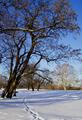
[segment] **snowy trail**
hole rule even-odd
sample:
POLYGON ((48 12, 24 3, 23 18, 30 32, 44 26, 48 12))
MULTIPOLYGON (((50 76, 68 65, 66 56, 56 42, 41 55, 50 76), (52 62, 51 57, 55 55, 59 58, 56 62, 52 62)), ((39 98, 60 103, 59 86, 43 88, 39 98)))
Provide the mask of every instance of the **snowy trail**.
MULTIPOLYGON (((5 117, 3 118, 0 117, 0 120, 5 120, 7 118, 6 120, 10 120, 8 115, 10 113, 7 111, 12 111, 11 117, 10 118, 12 118, 13 114, 13 110, 14 112, 14 116, 15 120, 82 120, 82 91, 50 91, 39 91, 41 92, 33 91, 35 92, 24 90, 18 90, 17 97, 13 97, 12 99, 0 99, 0 116, 3 116, 5 117), (5 113, 5 115, 2 114, 5 113), (20 114, 24 113, 23 114, 23 115, 20 114), (28 116, 25 115, 27 114, 28 116), (18 110, 20 111, 17 111, 18 110)), ((13 118, 12 120, 14 120, 13 118)))
POLYGON ((32 115, 33 119, 34 120, 46 120, 40 116, 37 112, 34 112, 36 111, 32 109, 34 108, 30 108, 32 107, 26 104, 28 102, 26 102, 28 100, 24 99, 23 101, 24 101, 25 108, 27 112, 28 112, 32 115), (25 101, 25 100, 26 100, 26 101, 25 101))
MULTIPOLYGON (((8 99, 6 102, 6 98, 4 101, 3 99, 3 102, 5 106, 4 108, 3 106, 1 110, 0 108, 0 116, 1 114, 0 120, 4 120, 3 119, 5 120, 5 116, 6 118, 7 116, 8 120, 12 120, 11 119, 13 116, 15 120, 22 120, 23 119, 24 120, 25 117, 23 117, 27 115, 30 117, 26 117, 27 119, 28 120, 46 120, 41 117, 40 116, 37 112, 35 112, 33 108, 29 105, 28 106, 26 101, 25 103, 25 98, 24 100, 23 98, 21 103, 23 104, 19 104, 22 106, 18 106, 18 102, 15 102, 17 103, 13 105, 13 102, 12 101, 10 102, 10 99, 8 102, 8 99), (12 114, 14 111, 14 116, 13 114, 9 115, 9 110, 11 112, 12 110, 12 114), (23 114, 24 112, 24 115, 21 115, 21 110, 23 114), (19 109, 19 112, 16 110, 19 109), (9 102, 11 103, 9 104, 9 102)), ((1 104, 0 107, 1 109, 1 104)))

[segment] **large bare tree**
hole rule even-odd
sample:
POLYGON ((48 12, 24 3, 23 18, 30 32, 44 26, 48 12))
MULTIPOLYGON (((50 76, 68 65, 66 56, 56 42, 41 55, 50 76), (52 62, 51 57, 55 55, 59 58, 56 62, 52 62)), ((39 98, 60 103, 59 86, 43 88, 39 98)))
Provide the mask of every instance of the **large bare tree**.
POLYGON ((79 50, 73 50, 68 46, 60 45, 58 42, 60 37, 67 35, 67 33, 71 32, 77 32, 79 29, 77 22, 77 16, 75 12, 72 8, 68 0, 55 0, 57 1, 49 0, 5 0, 1 0, 0 3, 0 35, 1 47, 4 48, 0 50, 4 51, 4 56, 3 61, 5 61, 9 67, 10 74, 9 75, 8 85, 7 85, 2 94, 2 97, 6 97, 11 98, 14 91, 18 85, 21 79, 21 77, 30 62, 34 62, 32 63, 36 65, 35 66, 40 63, 42 59, 46 60, 47 62, 61 60, 64 58, 68 58, 70 56, 77 55, 79 54, 79 50))

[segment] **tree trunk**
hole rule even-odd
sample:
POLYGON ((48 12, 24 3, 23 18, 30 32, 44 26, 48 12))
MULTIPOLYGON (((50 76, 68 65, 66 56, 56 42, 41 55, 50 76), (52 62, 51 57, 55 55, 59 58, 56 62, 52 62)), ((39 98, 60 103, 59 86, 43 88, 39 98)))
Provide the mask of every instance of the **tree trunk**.
POLYGON ((28 88, 28 91, 30 89, 29 84, 27 88, 28 88))
POLYGON ((16 93, 17 93, 15 89, 13 95, 14 96, 16 97, 16 93))
POLYGON ((12 98, 13 93, 16 91, 17 86, 19 83, 20 78, 15 79, 14 80, 15 76, 11 78, 10 78, 6 87, 3 91, 1 97, 4 98, 4 97, 8 98, 12 98))
POLYGON ((28 81, 27 85, 28 91, 30 88, 30 83, 28 81))
POLYGON ((10 88, 12 81, 12 79, 9 79, 9 80, 6 87, 3 91, 1 96, 2 98, 6 97, 7 94, 10 88))
POLYGON ((67 90, 65 85, 64 87, 63 85, 64 90, 67 90))
POLYGON ((12 96, 14 92, 16 89, 17 84, 16 80, 14 80, 12 81, 11 79, 10 83, 10 85, 8 81, 8 85, 6 87, 3 91, 1 97, 2 97, 5 98, 3 97, 12 98, 12 96))
MULTIPOLYGON (((26 69, 28 61, 29 62, 30 57, 34 49, 34 45, 32 45, 32 47, 31 48, 30 51, 28 53, 27 56, 23 64, 22 68, 19 70, 19 75, 16 77, 18 71, 17 71, 17 68, 19 64, 19 61, 16 62, 16 65, 12 74, 12 76, 10 76, 11 78, 9 79, 8 83, 5 89, 4 89, 4 91, 3 91, 1 96, 2 98, 7 97, 7 98, 12 98, 12 95, 13 95, 14 91, 19 83, 21 76, 26 68, 26 69)), ((34 88, 31 89, 34 91, 34 88)), ((33 44, 33 43, 32 43, 33 44)))
POLYGON ((32 83, 31 85, 32 91, 34 91, 34 87, 32 83))
POLYGON ((37 87, 37 91, 39 91, 41 85, 39 84, 37 87))
MULTIPOLYGON (((6 95, 7 98, 12 98, 14 92, 16 87, 16 83, 13 87, 13 85, 10 86, 12 86, 11 89, 9 89, 8 93, 6 95)), ((15 94, 14 93, 14 95, 15 95, 15 94)))

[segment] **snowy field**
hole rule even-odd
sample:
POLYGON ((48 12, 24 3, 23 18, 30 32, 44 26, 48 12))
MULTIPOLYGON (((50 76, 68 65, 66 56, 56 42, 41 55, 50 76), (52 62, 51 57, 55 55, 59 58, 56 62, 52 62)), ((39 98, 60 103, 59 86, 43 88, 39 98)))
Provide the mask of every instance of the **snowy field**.
MULTIPOLYGON (((34 91, 34 92, 23 89, 24 90, 19 89, 21 90, 18 90, 17 97, 13 97, 12 99, 4 99, 0 98, 0 120, 82 120, 82 91, 58 91, 43 91, 37 92, 39 91, 34 91)), ((1 90, 0 92, 1 94, 1 90)))

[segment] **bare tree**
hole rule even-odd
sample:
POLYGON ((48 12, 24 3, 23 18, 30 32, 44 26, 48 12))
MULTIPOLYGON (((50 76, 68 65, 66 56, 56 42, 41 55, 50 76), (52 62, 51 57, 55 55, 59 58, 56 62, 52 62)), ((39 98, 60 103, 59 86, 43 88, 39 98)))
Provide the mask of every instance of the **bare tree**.
POLYGON ((51 71, 47 70, 48 69, 43 70, 39 70, 39 68, 36 72, 35 77, 34 75, 34 79, 36 84, 37 91, 38 89, 38 92, 42 85, 42 88, 44 85, 44 89, 45 88, 47 84, 53 84, 53 81, 51 77, 50 78, 51 71))
POLYGON ((55 79, 56 79, 59 86, 62 85, 64 89, 65 91, 66 89, 66 87, 70 85, 74 85, 72 84, 75 83, 76 79, 77 81, 76 72, 73 66, 68 64, 69 63, 65 63, 61 65, 57 65, 55 71, 54 70, 55 79))
POLYGON ((31 87, 33 92, 35 88, 39 91, 40 87, 45 84, 50 83, 52 83, 52 79, 49 77, 50 71, 48 70, 43 70, 36 66, 35 68, 35 64, 30 64, 24 72, 21 79, 23 80, 23 84, 25 82, 27 86, 28 90, 29 90, 31 87))
POLYGON ((76 22, 77 18, 77 16, 74 10, 72 9, 68 0, 55 0, 57 1, 49 0, 22 0, 5 0, 1 0, 0 3, 0 34, 1 32, 0 37, 1 37, 0 41, 2 41, 1 47, 5 49, 2 51, 6 51, 4 54, 4 61, 10 66, 9 69, 10 72, 8 84, 4 90, 2 94, 2 97, 6 97, 11 98, 14 90, 15 90, 19 83, 20 83, 21 77, 28 65, 32 60, 34 60, 35 66, 40 63, 42 59, 46 60, 47 62, 61 60, 70 56, 77 55, 79 55, 79 50, 74 51, 68 46, 61 45, 58 43, 58 39, 70 32, 76 32, 80 29, 79 28, 76 22))

